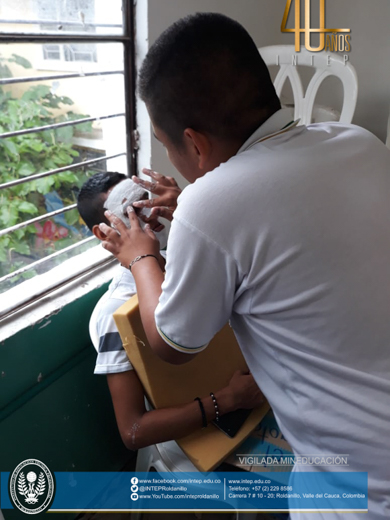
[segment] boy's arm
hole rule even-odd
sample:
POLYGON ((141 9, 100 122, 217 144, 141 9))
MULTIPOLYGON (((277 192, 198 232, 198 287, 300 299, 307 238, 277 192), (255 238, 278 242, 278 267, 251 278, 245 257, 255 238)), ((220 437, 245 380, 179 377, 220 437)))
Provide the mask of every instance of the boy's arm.
MULTIPOLYGON (((147 412, 144 403, 144 390, 135 371, 131 369, 131 365, 123 348, 112 314, 123 302, 112 297, 101 304, 96 323, 96 328, 99 338, 99 349, 95 372, 99 374, 106 374, 120 434, 126 447, 133 450, 151 444, 182 437, 202 427, 202 416, 198 402, 191 402, 185 405, 147 412)), ((251 408, 257 406, 261 394, 252 377, 238 373, 233 376, 227 388, 216 392, 214 387, 209 389, 217 395, 218 403, 221 414, 237 408, 251 408)), ((130 276, 125 279, 122 274, 121 281, 123 285, 121 296, 131 296, 135 291, 135 286, 130 276)), ((210 396, 201 396, 205 410, 207 422, 214 419, 215 412, 210 396)))
MULTIPOLYGON (((122 440, 128 449, 135 450, 153 444, 180 438, 200 429, 203 425, 201 410, 198 402, 194 401, 181 406, 154 410, 147 412, 144 403, 144 391, 140 381, 135 371, 132 370, 117 374, 108 374, 107 379, 114 407, 117 423, 122 440)), ((239 408, 253 408, 260 405, 263 401, 263 397, 251 375, 235 372, 228 386, 215 393, 219 409, 221 415, 239 408)), ((210 396, 201 396, 207 422, 214 420, 215 416, 214 405, 210 396)))

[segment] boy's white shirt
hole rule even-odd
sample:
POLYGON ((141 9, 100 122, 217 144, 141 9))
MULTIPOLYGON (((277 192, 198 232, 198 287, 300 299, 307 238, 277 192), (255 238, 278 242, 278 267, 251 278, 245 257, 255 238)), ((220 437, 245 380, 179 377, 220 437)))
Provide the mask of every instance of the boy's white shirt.
MULTIPOLYGON (((97 357, 94 372, 96 374, 111 374, 124 372, 132 369, 131 364, 123 347, 121 339, 113 317, 114 312, 137 292, 134 278, 130 270, 118 265, 115 275, 107 291, 98 302, 98 312, 96 322, 96 326, 99 339, 99 346, 97 350, 97 357)), ((166 251, 160 251, 161 255, 166 259, 166 251)))

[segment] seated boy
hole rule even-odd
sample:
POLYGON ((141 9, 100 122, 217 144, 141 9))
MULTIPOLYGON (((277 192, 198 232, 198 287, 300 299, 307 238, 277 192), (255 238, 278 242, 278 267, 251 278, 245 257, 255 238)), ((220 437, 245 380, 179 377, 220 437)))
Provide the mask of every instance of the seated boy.
MULTIPOLYGON (((202 427, 203 422, 200 404, 196 401, 181 406, 150 411, 146 411, 144 400, 144 390, 126 355, 112 315, 116 310, 136 292, 135 282, 129 269, 118 264, 117 272, 105 296, 99 304, 97 327, 100 339, 95 374, 106 374, 121 438, 128 449, 135 450, 153 444, 182 437, 202 427)), ((127 205, 140 199, 140 188, 134 183, 133 200, 129 200, 132 192, 129 179, 121 174, 113 172, 96 173, 82 187, 78 197, 78 210, 85 223, 99 240, 105 240, 105 236, 98 226, 101 222, 109 223, 103 214, 107 207, 118 215, 124 212, 127 205), (123 198, 117 196, 118 192, 115 187, 126 181, 123 198), (110 194, 116 199, 110 201, 110 194)), ((260 405, 263 400, 262 394, 250 374, 244 374, 238 371, 232 377, 227 387, 215 392, 221 414, 241 408, 253 408, 260 405)), ((202 396, 201 401, 205 411, 207 422, 212 421, 216 416, 211 396, 202 396)), ((163 227, 156 219, 150 218, 149 223, 157 238, 163 227)), ((147 197, 147 192, 143 190, 143 195, 147 197)), ((159 261, 164 262, 162 256, 159 261)))

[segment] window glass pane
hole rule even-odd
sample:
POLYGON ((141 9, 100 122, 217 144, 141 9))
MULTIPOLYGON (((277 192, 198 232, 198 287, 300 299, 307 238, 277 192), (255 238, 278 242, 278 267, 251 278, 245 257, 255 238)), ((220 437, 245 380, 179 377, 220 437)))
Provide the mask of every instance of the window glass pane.
POLYGON ((41 47, 43 47, 43 59, 48 60, 60 60, 61 58, 60 45, 54 44, 45 44, 41 47))
MULTIPOLYGON (((85 180, 97 171, 113 170, 127 173, 123 61, 123 45, 118 43, 96 44, 96 61, 70 63, 77 66, 70 70, 61 43, 44 50, 41 44, 22 44, 0 45, 0 185, 22 180, 19 184, 0 188, 0 232, 38 218, 39 220, 20 227, 0 236, 0 293, 34 274, 45 272, 62 261, 65 256, 58 255, 26 272, 1 282, 1 278, 32 264, 86 239, 90 234, 75 209, 67 211, 66 208, 76 203, 78 191, 85 180), (50 68, 50 59, 44 57, 47 51, 60 56, 55 69, 50 68), (43 126, 50 128, 7 137, 6 134, 39 128, 43 126), (31 177, 55 170, 52 174, 36 178, 31 177), (52 212, 59 212, 50 217, 39 219, 52 212), (90 118, 94 120, 73 124, 77 121, 90 118)), ((79 58, 91 56, 90 44, 72 44, 68 45, 79 58)), ((66 255, 79 254, 81 249, 97 244, 93 241, 71 251, 66 255)))
POLYGON ((96 45, 92 44, 65 44, 64 47, 64 57, 66 61, 77 62, 77 61, 86 62, 96 62, 97 58, 96 45))
MULTIPOLYGON (((6 259, 0 262, 0 271, 2 279, 0 283, 1 293, 39 274, 43 274, 72 256, 79 254, 98 244, 98 240, 79 222, 71 226, 66 223, 68 219, 64 219, 64 214, 32 225, 27 228, 10 233, 5 237, 0 238, 2 258, 6 253, 6 259), (8 247, 3 246, 8 242, 8 247)), ((77 209, 65 214, 70 216, 73 212, 74 218, 78 218, 77 209)))
POLYGON ((105 35, 118 35, 123 34, 122 0, 41 0, 0 0, 0 32, 39 33, 66 34, 80 34, 87 33, 105 35))

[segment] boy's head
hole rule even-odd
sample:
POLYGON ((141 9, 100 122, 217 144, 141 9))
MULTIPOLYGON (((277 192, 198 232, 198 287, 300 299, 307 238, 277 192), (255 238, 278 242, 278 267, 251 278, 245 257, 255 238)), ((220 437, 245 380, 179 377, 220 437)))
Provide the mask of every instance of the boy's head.
POLYGON ((191 129, 212 138, 235 146, 237 150, 254 131, 275 112, 280 109, 280 103, 271 80, 268 70, 249 34, 240 24, 223 15, 215 13, 199 13, 179 20, 167 29, 151 47, 141 68, 139 80, 139 93, 146 104, 156 133, 162 133, 178 151, 182 147, 186 129, 191 129))
MULTIPOLYGON (((111 188, 107 194, 108 195, 104 203, 104 208, 111 211, 115 216, 122 220, 128 229, 131 227, 130 220, 128 214, 128 207, 133 205, 134 202, 148 198, 148 194, 142 187, 135 183, 134 183, 132 179, 127 178, 111 188)), ((149 215, 151 210, 147 209, 143 209, 133 208, 138 216, 141 213, 149 215)), ((142 229, 146 225, 143 221, 140 221, 142 229)))
POLYGON ((82 187, 78 195, 77 205, 80 215, 89 229, 95 234, 94 228, 103 222, 110 225, 104 214, 105 210, 104 205, 110 190, 119 183, 127 178, 125 175, 117 172, 102 172, 95 174, 86 181, 82 187))
MULTIPOLYGON (((129 221, 126 210, 128 206, 137 200, 141 200, 148 197, 148 193, 133 182, 124 175, 116 172, 103 172, 94 175, 86 181, 82 187, 78 196, 77 205, 79 213, 88 227, 99 240, 105 240, 106 236, 99 228, 99 224, 103 222, 110 226, 110 223, 103 213, 108 209, 124 222, 127 227, 130 227, 129 221)), ((152 229, 155 233, 160 242, 160 248, 166 247, 166 231, 163 225, 159 223, 156 218, 150 224, 152 229)), ((134 207, 137 214, 146 211, 134 207)), ((141 220, 141 225, 143 228, 144 224, 141 220)))

